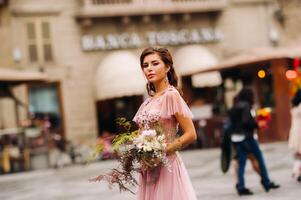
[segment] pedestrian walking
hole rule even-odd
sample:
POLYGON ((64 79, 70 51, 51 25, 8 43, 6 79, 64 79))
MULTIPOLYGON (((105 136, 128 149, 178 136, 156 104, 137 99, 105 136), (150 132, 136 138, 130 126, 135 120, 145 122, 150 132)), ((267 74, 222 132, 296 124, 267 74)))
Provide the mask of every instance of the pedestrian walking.
MULTIPOLYGON (((233 131, 231 121, 229 118, 224 122, 223 129, 223 134, 221 146, 221 168, 223 173, 226 173, 229 169, 232 160, 234 171, 235 176, 238 183, 238 156, 236 151, 231 140, 231 136, 233 131)), ((252 154, 248 153, 247 158, 251 163, 253 170, 260 175, 260 171, 258 163, 254 156, 252 154)), ((254 134, 254 138, 257 139, 257 134, 254 134)), ((235 96, 234 101, 238 98, 236 97, 235 96)))
POLYGON ((276 184, 270 180, 263 156, 257 141, 254 137, 254 133, 259 127, 254 117, 252 116, 251 111, 254 101, 254 94, 250 88, 243 88, 239 93, 237 97, 237 101, 235 102, 233 107, 230 112, 230 117, 232 125, 233 131, 231 137, 231 141, 233 142, 235 150, 237 154, 238 160, 238 181, 236 185, 236 189, 239 195, 251 195, 254 193, 245 186, 244 174, 248 153, 254 156, 258 163, 260 174, 261 180, 261 184, 267 193, 270 189, 275 189, 281 187, 277 184, 276 184))

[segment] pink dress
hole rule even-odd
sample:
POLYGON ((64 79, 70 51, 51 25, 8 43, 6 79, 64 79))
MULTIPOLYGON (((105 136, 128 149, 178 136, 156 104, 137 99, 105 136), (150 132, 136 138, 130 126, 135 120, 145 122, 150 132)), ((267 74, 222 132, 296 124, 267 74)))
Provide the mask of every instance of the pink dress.
POLYGON ((295 151, 295 153, 300 153, 301 155, 301 104, 298 105, 298 106, 291 109, 291 113, 292 119, 291 126, 288 143, 289 147, 295 151))
MULTIPOLYGON (((196 195, 191 183, 190 179, 183 162, 179 154, 176 153, 167 157, 169 163, 167 166, 163 166, 155 172, 148 171, 146 172, 140 173, 139 182, 139 186, 137 196, 137 200, 197 200, 196 195)), ((174 115, 176 113, 182 114, 186 117, 192 118, 192 114, 187 105, 178 92, 174 87, 169 86, 160 96, 146 99, 140 107, 133 120, 138 124, 140 129, 147 129, 152 128, 152 125, 159 123, 163 129, 168 142, 172 142, 176 138, 176 134, 178 130, 178 124, 174 115)))

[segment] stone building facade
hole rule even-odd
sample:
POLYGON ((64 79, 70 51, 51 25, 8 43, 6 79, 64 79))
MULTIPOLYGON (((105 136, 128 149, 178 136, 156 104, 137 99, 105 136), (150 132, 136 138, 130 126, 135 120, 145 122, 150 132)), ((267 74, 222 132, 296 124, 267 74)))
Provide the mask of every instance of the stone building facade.
MULTIPOLYGON (((109 1, 93 0, 11 0, 4 4, 0 8, 0 67, 8 67, 23 70, 43 71, 49 77, 50 83, 56 86, 58 94, 58 105, 62 127, 65 137, 70 140, 79 140, 83 139, 94 140, 98 134, 98 115, 97 102, 99 101, 97 92, 97 72, 103 61, 116 52, 127 52, 139 57, 139 53, 148 45, 163 45, 168 47, 175 56, 183 47, 198 46, 207 51, 219 62, 242 50, 247 49, 266 46, 283 46, 298 40, 300 19, 298 9, 300 2, 290 3, 283 7, 279 7, 279 1, 269 0, 151 0, 115 0, 109 1), (282 8, 285 18, 285 25, 274 15, 278 8, 282 8)), ((25 92, 17 93, 22 99, 28 102, 28 97, 25 92)), ((203 59, 202 55, 190 53, 192 57, 203 59)), ((108 86, 119 80, 112 80, 107 82, 108 86)), ((182 75, 192 75, 189 70, 182 75)), ((10 106, 1 109, 8 111, 10 106)), ((186 62, 189 66, 189 58, 186 62)))
POLYGON ((281 36, 280 45, 296 45, 300 44, 301 40, 300 38, 301 24, 301 14, 299 11, 301 7, 301 1, 297 0, 290 0, 286 1, 282 0, 278 0, 279 4, 275 16, 277 18, 280 20, 279 29, 281 33, 281 36))

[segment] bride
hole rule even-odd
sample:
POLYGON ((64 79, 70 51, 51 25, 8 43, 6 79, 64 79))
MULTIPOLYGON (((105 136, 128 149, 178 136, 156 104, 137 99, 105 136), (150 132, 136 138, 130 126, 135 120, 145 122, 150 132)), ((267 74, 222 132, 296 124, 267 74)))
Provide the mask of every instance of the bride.
POLYGON ((192 119, 192 114, 187 105, 181 96, 178 87, 177 76, 174 69, 171 55, 167 48, 157 48, 151 47, 144 50, 140 57, 141 68, 148 81, 147 88, 149 96, 142 104, 136 114, 133 120, 138 124, 140 130, 151 129, 155 118, 162 127, 167 141, 166 153, 168 158, 168 167, 164 164, 157 170, 153 171, 144 171, 140 173, 139 182, 139 187, 137 197, 138 200, 197 200, 196 195, 183 162, 177 151, 190 144, 196 140, 196 134, 192 119), (176 136, 179 124, 184 134, 180 137, 176 136))

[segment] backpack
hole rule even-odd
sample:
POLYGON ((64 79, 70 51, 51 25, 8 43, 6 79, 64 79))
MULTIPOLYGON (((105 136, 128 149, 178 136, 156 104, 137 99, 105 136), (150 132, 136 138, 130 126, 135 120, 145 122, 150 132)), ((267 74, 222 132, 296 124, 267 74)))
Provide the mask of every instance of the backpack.
POLYGON ((231 135, 233 131, 231 120, 229 118, 224 122, 223 126, 221 144, 221 165, 221 169, 223 173, 226 173, 228 170, 230 166, 231 162, 231 154, 232 148, 231 135))

